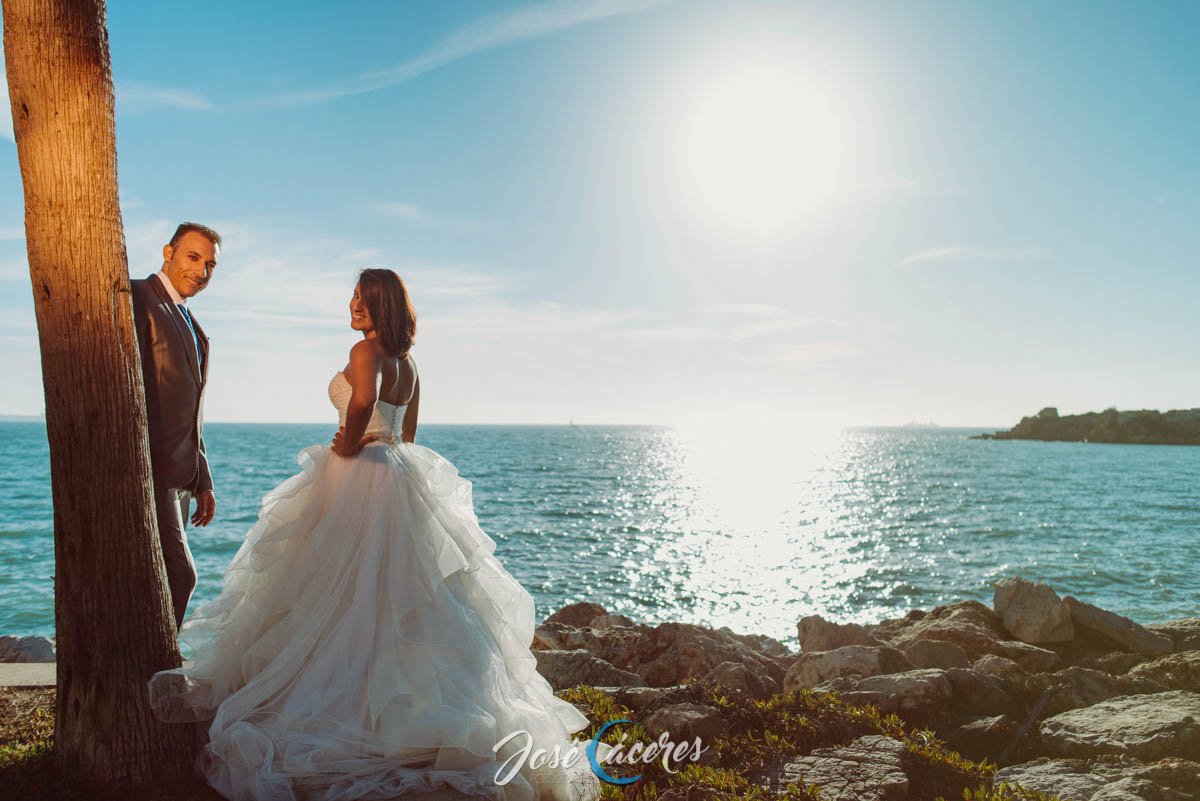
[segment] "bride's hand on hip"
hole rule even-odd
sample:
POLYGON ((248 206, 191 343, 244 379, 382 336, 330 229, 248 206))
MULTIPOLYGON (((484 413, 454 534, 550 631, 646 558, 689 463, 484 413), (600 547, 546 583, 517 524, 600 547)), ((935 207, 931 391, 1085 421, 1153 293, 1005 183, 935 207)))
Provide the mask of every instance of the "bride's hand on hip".
POLYGON ((356 446, 352 447, 347 444, 344 437, 344 425, 335 434, 331 443, 331 450, 336 454, 345 458, 351 457, 357 454, 366 444, 376 441, 378 438, 374 436, 365 436, 358 442, 356 446))

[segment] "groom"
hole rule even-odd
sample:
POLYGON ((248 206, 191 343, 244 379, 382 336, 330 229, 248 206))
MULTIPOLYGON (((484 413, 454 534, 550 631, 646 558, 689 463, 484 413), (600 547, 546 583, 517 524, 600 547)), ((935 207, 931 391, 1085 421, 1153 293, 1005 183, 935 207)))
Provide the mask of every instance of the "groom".
POLYGON ((163 266, 158 273, 130 282, 144 381, 157 522, 177 627, 181 627, 197 576, 185 532, 193 496, 198 504, 190 522, 205 527, 214 518, 216 503, 202 432, 202 404, 209 358, 209 340, 187 306, 187 300, 207 287, 217 265, 221 239, 214 229, 187 221, 179 226, 163 250, 163 266))

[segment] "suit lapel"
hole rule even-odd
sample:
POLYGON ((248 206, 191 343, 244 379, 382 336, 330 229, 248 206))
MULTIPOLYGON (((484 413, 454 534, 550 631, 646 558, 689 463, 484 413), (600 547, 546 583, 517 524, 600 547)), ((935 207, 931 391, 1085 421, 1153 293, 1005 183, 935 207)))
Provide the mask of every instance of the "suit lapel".
POLYGON ((203 351, 202 355, 201 382, 202 387, 206 383, 209 364, 209 339, 193 314, 192 323, 196 330, 197 337, 199 344, 203 351))
POLYGON ((193 376, 198 385, 202 384, 202 378, 197 359, 196 348, 186 322, 167 291, 157 274, 151 274, 150 280, 165 308, 168 317, 172 320, 193 376))

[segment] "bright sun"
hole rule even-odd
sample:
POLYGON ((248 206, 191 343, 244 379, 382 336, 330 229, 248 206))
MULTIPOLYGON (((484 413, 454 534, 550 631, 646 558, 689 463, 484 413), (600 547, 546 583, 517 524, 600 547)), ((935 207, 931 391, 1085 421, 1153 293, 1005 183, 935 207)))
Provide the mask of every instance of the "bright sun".
POLYGON ((797 62, 757 60, 743 62, 696 81, 688 104, 684 109, 678 155, 687 202, 713 221, 755 233, 771 235, 798 224, 835 200, 845 179, 846 129, 834 97, 818 76, 797 62))

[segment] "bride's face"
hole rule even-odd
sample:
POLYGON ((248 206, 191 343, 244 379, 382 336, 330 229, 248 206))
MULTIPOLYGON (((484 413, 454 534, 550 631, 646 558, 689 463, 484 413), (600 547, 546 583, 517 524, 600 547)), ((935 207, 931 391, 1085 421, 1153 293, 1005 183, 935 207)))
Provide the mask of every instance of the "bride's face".
POLYGON ((363 301, 361 294, 361 288, 359 284, 356 284, 353 295, 350 302, 351 324, 351 328, 358 331, 368 332, 373 330, 373 323, 366 305, 363 301))

